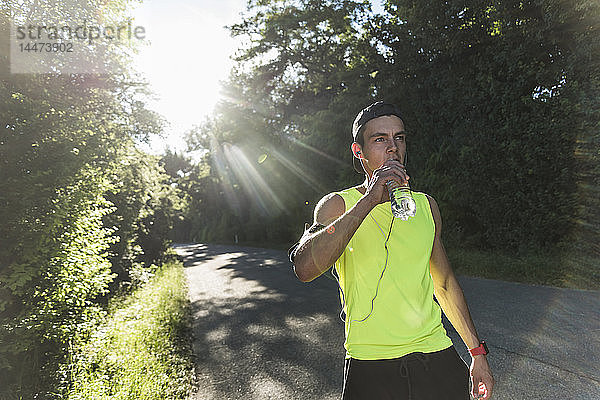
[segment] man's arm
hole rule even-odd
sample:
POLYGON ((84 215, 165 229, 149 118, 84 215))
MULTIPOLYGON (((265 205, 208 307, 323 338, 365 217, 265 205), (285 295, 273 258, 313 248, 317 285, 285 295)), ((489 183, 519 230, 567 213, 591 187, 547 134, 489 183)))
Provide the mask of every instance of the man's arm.
POLYGON ((375 205, 370 197, 364 196, 351 208, 344 213, 345 207, 343 198, 335 194, 330 194, 321 199, 315 208, 314 217, 315 223, 326 227, 315 233, 305 232, 295 252, 294 261, 294 270, 298 278, 304 282, 312 281, 328 269, 340 256, 350 240, 364 219, 375 205))
POLYGON ((315 223, 325 225, 326 228, 314 234, 305 234, 294 253, 294 269, 296 274, 301 281, 308 282, 318 277, 330 267, 340 256, 350 240, 366 216, 378 204, 388 200, 386 182, 394 181, 401 185, 407 184, 409 178, 402 165, 397 160, 388 159, 379 168, 375 169, 369 179, 365 193, 352 208, 345 212, 345 205, 342 197, 335 194, 326 195, 315 207, 315 223))
MULTIPOLYGON (((451 267, 441 240, 441 217, 438 206, 434 199, 428 196, 430 206, 435 223, 435 237, 430 262, 430 271, 433 279, 435 295, 445 314, 469 349, 478 347, 480 342, 474 325, 462 290, 451 267)), ((494 380, 485 355, 473 356, 470 369, 472 385, 472 395, 477 398, 480 394, 486 399, 490 399, 494 384, 494 380), (484 390, 479 390, 480 383, 485 386, 484 390)))

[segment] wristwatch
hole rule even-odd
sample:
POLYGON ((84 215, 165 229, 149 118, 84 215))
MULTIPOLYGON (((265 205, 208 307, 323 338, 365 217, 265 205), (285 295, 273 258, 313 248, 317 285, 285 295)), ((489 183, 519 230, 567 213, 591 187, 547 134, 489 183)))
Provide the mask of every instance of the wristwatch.
POLYGON ((481 341, 479 346, 475 348, 471 349, 469 349, 469 351, 472 356, 483 355, 487 355, 489 352, 488 348, 485 341, 481 341))

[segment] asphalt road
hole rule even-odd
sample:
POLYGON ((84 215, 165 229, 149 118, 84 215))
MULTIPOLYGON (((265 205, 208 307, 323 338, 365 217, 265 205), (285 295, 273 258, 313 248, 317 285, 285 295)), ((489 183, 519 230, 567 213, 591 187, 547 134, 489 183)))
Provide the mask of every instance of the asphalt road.
MULTIPOLYGON (((339 399, 341 386, 344 353, 343 342, 344 330, 339 315, 340 307, 336 282, 323 276, 308 284, 297 281, 285 253, 277 250, 234 246, 194 244, 175 246, 176 251, 184 259, 193 314, 194 348, 197 372, 197 390, 192 400, 259 399, 339 399)), ((459 278, 480 336, 488 341, 491 353, 489 360, 496 379, 495 399, 600 400, 600 292, 573 290, 464 277, 459 278)), ((447 330, 463 359, 468 359, 466 350, 455 331, 446 322, 447 330)))

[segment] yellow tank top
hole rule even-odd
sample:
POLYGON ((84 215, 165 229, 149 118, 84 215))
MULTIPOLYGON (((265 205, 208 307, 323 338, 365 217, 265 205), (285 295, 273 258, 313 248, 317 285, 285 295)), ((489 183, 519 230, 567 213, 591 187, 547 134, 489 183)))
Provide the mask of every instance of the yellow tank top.
MULTIPOLYGON (((346 314, 345 329, 345 339, 346 357, 367 360, 397 358, 413 352, 433 352, 442 350, 452 345, 441 321, 441 309, 433 298, 433 281, 430 274, 429 261, 434 241, 435 225, 426 195, 418 192, 412 192, 417 208, 416 216, 407 221, 394 219, 390 237, 387 243, 389 252, 386 266, 386 251, 384 244, 389 232, 393 217, 389 202, 379 204, 373 208, 358 228, 334 266, 340 281, 342 303, 346 314)), ((350 188, 336 193, 344 199, 347 212, 362 196, 358 189, 350 188)))

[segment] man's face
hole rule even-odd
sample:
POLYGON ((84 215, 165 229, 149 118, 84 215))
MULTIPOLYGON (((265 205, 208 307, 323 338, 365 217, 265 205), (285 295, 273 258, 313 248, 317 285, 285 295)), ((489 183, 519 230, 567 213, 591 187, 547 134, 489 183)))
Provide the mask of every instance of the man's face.
POLYGON ((404 131, 404 125, 401 119, 394 115, 375 118, 367 122, 363 131, 364 144, 362 148, 362 155, 367 159, 362 161, 369 176, 371 176, 373 171, 381 166, 387 159, 394 159, 399 161, 404 164, 406 152, 406 135, 404 131))

